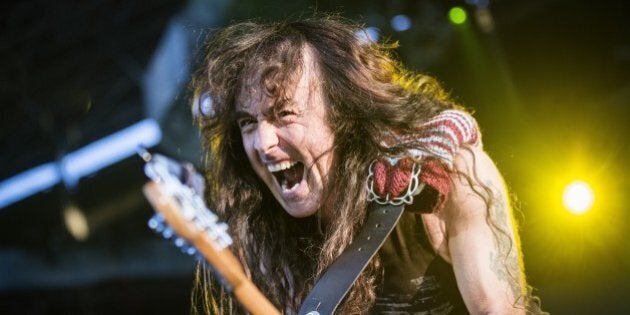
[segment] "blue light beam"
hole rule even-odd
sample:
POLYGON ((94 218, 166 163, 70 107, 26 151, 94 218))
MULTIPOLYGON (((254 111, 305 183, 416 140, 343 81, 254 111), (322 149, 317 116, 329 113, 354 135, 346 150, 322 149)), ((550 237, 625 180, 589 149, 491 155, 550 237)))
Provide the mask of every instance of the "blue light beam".
POLYGON ((152 119, 145 119, 133 125, 90 144, 66 155, 58 163, 50 162, 38 166, 0 182, 0 209, 41 191, 45 190, 62 181, 69 187, 74 187, 78 182, 80 178, 89 175, 118 162, 136 153, 139 147, 152 147, 160 142, 162 134, 158 123, 152 119))

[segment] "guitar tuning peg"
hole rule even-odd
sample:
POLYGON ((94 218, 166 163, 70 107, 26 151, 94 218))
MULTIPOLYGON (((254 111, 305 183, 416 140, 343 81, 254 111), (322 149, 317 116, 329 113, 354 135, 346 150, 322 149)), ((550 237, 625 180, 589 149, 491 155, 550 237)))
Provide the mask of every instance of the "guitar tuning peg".
POLYGON ((182 246, 181 251, 184 253, 191 256, 195 256, 197 253, 197 251, 195 247, 188 245, 183 247, 182 246))
POLYGON ((174 233, 172 229, 168 227, 167 227, 166 228, 165 227, 161 233, 162 235, 165 239, 171 239, 173 237, 174 233))
POLYGON ((187 254, 191 256, 193 256, 197 254, 198 253, 195 247, 190 246, 186 251, 186 255, 187 254))
POLYGON ((148 226, 153 230, 159 233, 163 231, 165 227, 165 223, 164 225, 165 220, 162 215, 158 214, 155 214, 150 218, 148 222, 148 226))
POLYGON ((176 237, 173 242, 175 246, 179 248, 182 253, 187 254, 191 256, 195 255, 197 252, 196 248, 189 243, 184 239, 180 237, 176 237))
POLYGON ((185 240, 180 237, 176 237, 174 241, 175 246, 182 248, 186 245, 188 245, 188 244, 185 240))

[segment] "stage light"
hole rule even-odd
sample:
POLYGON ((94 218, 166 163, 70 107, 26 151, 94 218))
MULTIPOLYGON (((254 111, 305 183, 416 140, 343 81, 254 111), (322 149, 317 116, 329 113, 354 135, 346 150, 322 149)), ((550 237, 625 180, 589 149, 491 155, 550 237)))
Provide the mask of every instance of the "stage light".
POLYGON ((136 153, 138 147, 152 147, 160 142, 162 135, 159 125, 152 119, 146 119, 68 154, 62 158, 60 162, 50 162, 38 166, 0 182, 0 208, 3 208, 43 190, 47 189, 62 181, 69 187, 75 186, 81 177, 87 176, 136 153))
POLYGON ((366 43, 371 43, 376 42, 379 40, 380 34, 380 30, 376 27, 368 27, 363 29, 356 32, 355 35, 361 42, 366 43))
POLYGON ((411 20, 408 16, 403 14, 401 14, 394 16, 391 20, 391 25, 393 29, 400 32, 405 31, 411 28, 411 20))
POLYGON ((458 25, 463 24, 466 22, 467 18, 467 14, 465 10, 461 7, 458 6, 451 8, 448 13, 448 16, 451 23, 458 25))
POLYGON ((568 211, 574 214, 579 215, 583 214, 591 209, 595 199, 594 197, 594 193, 589 184, 583 181, 576 180, 567 185, 564 190, 562 198, 563 204, 568 211))
POLYGON ((90 230, 87 217, 83 212, 77 205, 71 203, 66 205, 63 210, 63 216, 65 225, 68 231, 76 240, 81 241, 86 241, 90 234, 90 230))
POLYGON ((493 31, 494 29, 494 20, 491 13, 489 9, 485 8, 477 8, 475 11, 475 18, 479 26, 483 31, 488 33, 493 31))
POLYGON ((161 131, 156 121, 152 119, 146 119, 129 127, 96 141, 65 156, 62 160, 62 178, 66 184, 71 187, 75 185, 80 178, 98 171, 105 167, 116 163, 136 153, 139 147, 150 147, 158 143, 161 138, 161 131))
POLYGON ((117 222, 123 221, 127 217, 133 214, 136 210, 141 209, 146 202, 142 195, 135 190, 128 190, 117 194, 116 198, 91 207, 87 207, 76 203, 72 200, 68 200, 63 206, 63 218, 67 231, 78 241, 85 241, 102 231, 106 230, 117 222))
POLYGON ((37 192, 45 190, 53 186, 60 181, 58 166, 51 162, 37 166, 20 174, 6 180, 0 182, 0 209, 29 196, 37 192))

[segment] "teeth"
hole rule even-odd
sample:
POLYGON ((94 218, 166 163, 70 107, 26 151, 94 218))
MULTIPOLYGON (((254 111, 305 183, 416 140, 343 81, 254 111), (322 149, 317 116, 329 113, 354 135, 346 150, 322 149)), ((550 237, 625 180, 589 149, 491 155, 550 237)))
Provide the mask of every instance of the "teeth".
POLYGON ((276 172, 288 169, 298 163, 295 161, 285 161, 285 162, 274 164, 267 165, 268 170, 271 172, 276 172))

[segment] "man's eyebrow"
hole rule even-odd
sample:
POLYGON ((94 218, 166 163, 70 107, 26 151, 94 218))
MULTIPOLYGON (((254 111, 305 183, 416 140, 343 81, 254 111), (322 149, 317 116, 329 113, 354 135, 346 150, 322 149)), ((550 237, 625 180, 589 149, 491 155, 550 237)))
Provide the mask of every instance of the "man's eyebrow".
MULTIPOLYGON (((290 106, 292 103, 283 102, 279 102, 265 109, 262 114, 265 117, 269 118, 273 118, 277 112, 282 110, 290 106)), ((234 117, 237 119, 250 117, 254 117, 256 115, 254 114, 242 109, 237 109, 234 114, 234 117)))
POLYGON ((296 108, 296 102, 293 100, 281 100, 276 102, 275 102, 272 107, 271 107, 263 114, 268 115, 273 115, 286 109, 296 108))

